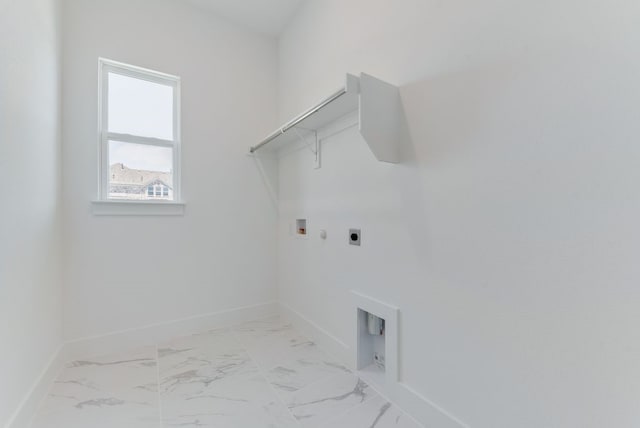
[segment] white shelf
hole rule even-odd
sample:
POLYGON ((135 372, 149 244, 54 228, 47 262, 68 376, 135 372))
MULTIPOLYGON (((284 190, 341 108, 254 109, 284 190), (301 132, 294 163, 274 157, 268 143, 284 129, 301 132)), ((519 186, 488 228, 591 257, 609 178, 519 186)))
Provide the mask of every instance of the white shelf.
POLYGON ((277 153, 284 147, 298 140, 302 137, 308 138, 308 131, 317 131, 354 111, 359 111, 359 130, 375 156, 380 161, 395 163, 399 162, 399 144, 402 119, 402 107, 398 88, 369 75, 362 73, 359 77, 348 74, 346 78, 345 86, 326 98, 315 106, 294 118, 272 133, 257 145, 250 148, 250 153, 277 153))

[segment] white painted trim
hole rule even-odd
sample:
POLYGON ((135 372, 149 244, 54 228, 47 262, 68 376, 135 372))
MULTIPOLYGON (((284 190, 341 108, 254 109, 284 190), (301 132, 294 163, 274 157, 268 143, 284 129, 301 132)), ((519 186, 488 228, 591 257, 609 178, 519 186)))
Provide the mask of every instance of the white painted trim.
POLYGON ((61 344, 51 357, 42 371, 19 405, 15 412, 11 416, 4 426, 6 428, 26 428, 28 427, 40 404, 47 395, 53 382, 56 378, 63 367, 65 362, 64 348, 64 344, 61 344))
POLYGON ((106 200, 104 201, 91 201, 92 213, 97 216, 180 216, 184 215, 185 203, 164 201, 136 201, 106 200))
POLYGON ((285 320, 290 323, 299 331, 304 335, 310 338, 321 348, 330 355, 353 370, 356 370, 350 357, 351 353, 349 346, 337 338, 284 303, 279 302, 280 312, 280 316, 285 320))
POLYGON ((174 338, 224 327, 266 317, 278 315, 278 306, 276 301, 263 303, 235 308, 174 320, 167 321, 131 329, 113 332, 101 335, 76 339, 67 341, 65 345, 65 354, 67 361, 94 356, 115 353, 137 347, 154 345, 174 338))
MULTIPOLYGON (((359 332, 357 331, 358 325, 358 310, 360 309, 385 320, 385 350, 386 366, 385 368, 386 382, 390 384, 398 382, 399 378, 398 365, 398 336, 399 332, 398 325, 398 319, 399 309, 395 307, 355 291, 352 291, 353 307, 353 315, 356 321, 355 326, 356 341, 361 339, 359 332)), ((356 342, 354 356, 355 364, 358 369, 362 368, 359 363, 361 359, 359 342, 356 342)))
POLYGON ((65 342, 59 347, 14 413, 5 424, 3 428, 27 428, 31 422, 40 404, 47 394, 53 382, 66 363, 77 359, 122 352, 142 346, 150 346, 167 341, 173 338, 229 326, 245 322, 277 315, 279 311, 277 302, 272 301, 263 303, 226 310, 175 320, 163 322, 141 327, 92 337, 82 338, 65 342))
POLYGON ((118 69, 118 73, 135 77, 142 75, 146 76, 147 80, 158 83, 165 84, 165 81, 170 80, 175 81, 179 81, 180 77, 178 76, 128 64, 101 57, 99 57, 99 63, 118 69))
POLYGON ((174 146, 174 141, 161 139, 150 137, 138 136, 130 134, 124 134, 111 132, 107 132, 106 139, 112 141, 118 141, 131 143, 143 145, 158 146, 166 147, 171 148, 174 146))
MULTIPOLYGON (((144 144, 172 148, 173 154, 173 198, 171 202, 178 203, 181 199, 182 182, 181 175, 181 83, 180 77, 99 57, 98 62, 98 156, 99 165, 98 170, 98 200, 103 201, 108 201, 108 188, 109 176, 108 153, 109 141, 119 141, 127 143, 144 144), (126 134, 108 133, 108 82, 107 78, 109 73, 113 73, 134 78, 145 80, 173 88, 173 139, 172 141, 126 134)), ((119 206, 111 205, 109 213, 104 215, 118 215, 119 206)), ((137 213, 127 212, 119 215, 148 215, 137 213)))
MULTIPOLYGON (((389 385, 385 382, 384 386, 364 372, 357 373, 383 396, 424 426, 443 428, 469 428, 469 426, 423 395, 404 382, 396 382, 389 385)), ((350 368, 354 369, 354 362, 355 344, 349 346, 318 325, 284 303, 280 302, 280 315, 300 331, 314 340, 320 348, 350 368)))

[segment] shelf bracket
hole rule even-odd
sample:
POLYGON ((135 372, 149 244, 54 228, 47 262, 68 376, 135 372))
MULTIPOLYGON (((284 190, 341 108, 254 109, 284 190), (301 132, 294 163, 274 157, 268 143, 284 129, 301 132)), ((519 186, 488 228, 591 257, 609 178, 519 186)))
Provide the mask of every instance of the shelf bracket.
POLYGON ((301 128, 299 128, 312 134, 312 141, 308 141, 298 130, 297 127, 292 128, 298 137, 309 150, 313 153, 315 158, 314 163, 314 169, 320 169, 321 165, 321 145, 319 140, 318 135, 316 130, 312 130, 301 128))

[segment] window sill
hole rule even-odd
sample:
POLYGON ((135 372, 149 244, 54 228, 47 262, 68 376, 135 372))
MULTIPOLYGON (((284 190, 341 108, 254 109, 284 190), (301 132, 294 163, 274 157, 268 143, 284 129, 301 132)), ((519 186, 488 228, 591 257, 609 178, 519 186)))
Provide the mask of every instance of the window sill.
POLYGON ((180 216, 184 215, 185 203, 181 202, 157 201, 136 201, 114 200, 99 200, 91 202, 93 215, 98 216, 180 216))

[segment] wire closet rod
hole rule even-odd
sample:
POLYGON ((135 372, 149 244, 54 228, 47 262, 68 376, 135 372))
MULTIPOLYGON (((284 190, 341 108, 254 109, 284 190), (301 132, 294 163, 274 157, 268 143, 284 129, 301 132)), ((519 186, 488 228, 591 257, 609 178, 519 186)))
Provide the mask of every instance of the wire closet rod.
POLYGON ((286 124, 280 129, 270 135, 257 145, 250 148, 250 153, 253 153, 276 138, 280 135, 283 134, 303 121, 343 95, 347 93, 346 87, 341 89, 324 100, 319 104, 300 115, 286 124))

